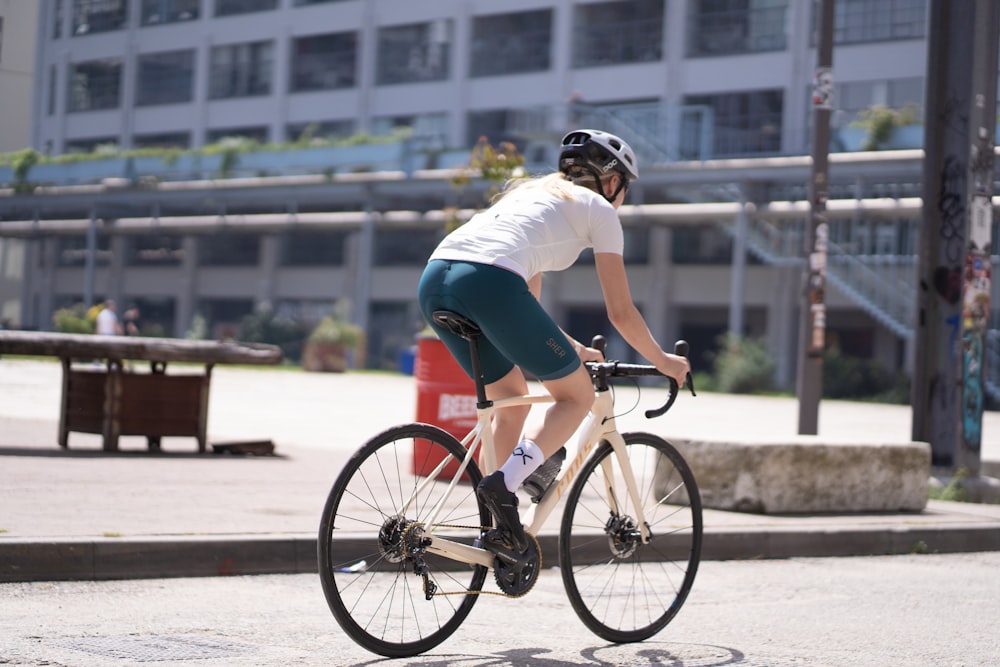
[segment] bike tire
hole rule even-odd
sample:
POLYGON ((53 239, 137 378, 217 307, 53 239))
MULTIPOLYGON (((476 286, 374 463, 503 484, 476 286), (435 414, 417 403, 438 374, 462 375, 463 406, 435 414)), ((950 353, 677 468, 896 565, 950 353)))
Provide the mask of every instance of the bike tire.
POLYGON ((662 438, 648 433, 625 433, 624 437, 651 539, 644 545, 638 534, 633 503, 628 496, 618 461, 610 444, 605 440, 585 463, 570 490, 560 526, 559 558, 564 587, 576 614, 591 631, 609 642, 625 643, 645 640, 662 630, 678 613, 693 585, 700 560, 703 530, 701 500, 693 474, 679 452, 662 438), (621 511, 615 515, 609 502, 604 464, 610 464, 621 511))
MULTIPOLYGON (((386 430, 369 441, 352 456, 332 486, 322 513, 317 547, 320 578, 328 606, 343 630, 358 644, 385 657, 407 657, 426 652, 447 639, 470 613, 487 575, 487 567, 469 565, 428 553, 423 554, 430 579, 439 592, 426 601, 422 576, 414 572, 414 558, 405 554, 403 535, 414 535, 401 528, 426 519, 443 495, 452 476, 442 474, 442 481, 429 482, 406 510, 402 505, 426 479, 413 471, 428 472, 449 454, 461 460, 467 450, 451 435, 436 426, 414 423, 386 430)), ((490 525, 490 512, 480 504, 473 490, 483 476, 473 460, 438 516, 438 525, 470 526, 466 528, 438 527, 435 534, 472 545, 480 536, 480 527, 490 525)))

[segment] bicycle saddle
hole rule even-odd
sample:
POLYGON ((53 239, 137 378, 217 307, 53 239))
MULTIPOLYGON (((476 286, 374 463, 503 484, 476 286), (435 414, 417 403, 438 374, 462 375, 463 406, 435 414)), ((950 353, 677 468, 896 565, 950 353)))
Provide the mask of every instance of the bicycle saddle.
POLYGON ((453 311, 445 310, 437 310, 432 313, 432 318, 434 322, 455 334, 465 339, 482 335, 482 331, 476 323, 464 316, 453 311))

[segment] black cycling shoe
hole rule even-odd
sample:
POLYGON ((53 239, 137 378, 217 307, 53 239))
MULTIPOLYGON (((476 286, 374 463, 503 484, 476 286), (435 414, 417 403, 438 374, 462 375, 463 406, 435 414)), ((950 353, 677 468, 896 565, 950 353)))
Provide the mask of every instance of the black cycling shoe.
POLYGON ((498 470, 483 478, 476 489, 477 497, 489 508, 495 519, 497 527, 502 530, 494 531, 493 540, 509 542, 509 547, 521 554, 528 548, 528 541, 517 510, 518 502, 516 495, 507 489, 502 472, 498 470))

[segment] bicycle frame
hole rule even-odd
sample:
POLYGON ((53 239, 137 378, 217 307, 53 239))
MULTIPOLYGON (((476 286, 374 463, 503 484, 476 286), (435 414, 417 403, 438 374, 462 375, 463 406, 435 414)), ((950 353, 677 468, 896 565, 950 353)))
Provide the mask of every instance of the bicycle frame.
MULTIPOLYGON (((569 490, 581 467, 602 440, 607 440, 613 448, 622 471, 628 493, 638 514, 636 518, 644 545, 649 542, 649 533, 623 437, 618 433, 614 417, 612 392, 606 390, 595 392, 595 402, 577 435, 574 456, 560 472, 538 503, 529 507, 521 518, 530 534, 536 535, 557 505, 563 494, 569 490)), ((435 524, 439 513, 478 451, 482 449, 481 464, 484 476, 498 468, 490 424, 493 413, 506 408, 555 402, 551 395, 528 395, 495 400, 489 406, 477 408, 477 424, 462 440, 466 453, 443 496, 431 513, 425 525, 425 538, 429 540, 428 551, 461 562, 492 567, 494 555, 486 549, 459 543, 434 535, 435 524)), ((433 470, 414 492, 406 506, 417 496, 426 485, 435 481, 453 457, 449 455, 433 470)), ((606 474, 609 486, 605 490, 610 508, 617 508, 618 490, 610 486, 614 475, 606 474)), ((610 467, 610 458, 601 464, 610 467)))

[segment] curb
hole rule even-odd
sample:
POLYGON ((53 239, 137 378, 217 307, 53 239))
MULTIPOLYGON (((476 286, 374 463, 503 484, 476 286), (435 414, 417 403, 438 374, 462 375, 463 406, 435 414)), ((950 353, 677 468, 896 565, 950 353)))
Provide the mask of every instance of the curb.
MULTIPOLYGON (((95 580, 317 573, 315 535, 295 535, 172 536, 141 538, 68 538, 45 540, 0 539, 0 583, 44 581, 95 580)), ((702 560, 773 559, 803 557, 827 557, 1000 551, 1000 527, 974 524, 941 527, 892 528, 880 527, 839 530, 759 530, 715 529, 704 533, 702 560)), ((558 565, 557 534, 539 535, 545 567, 558 565)))

